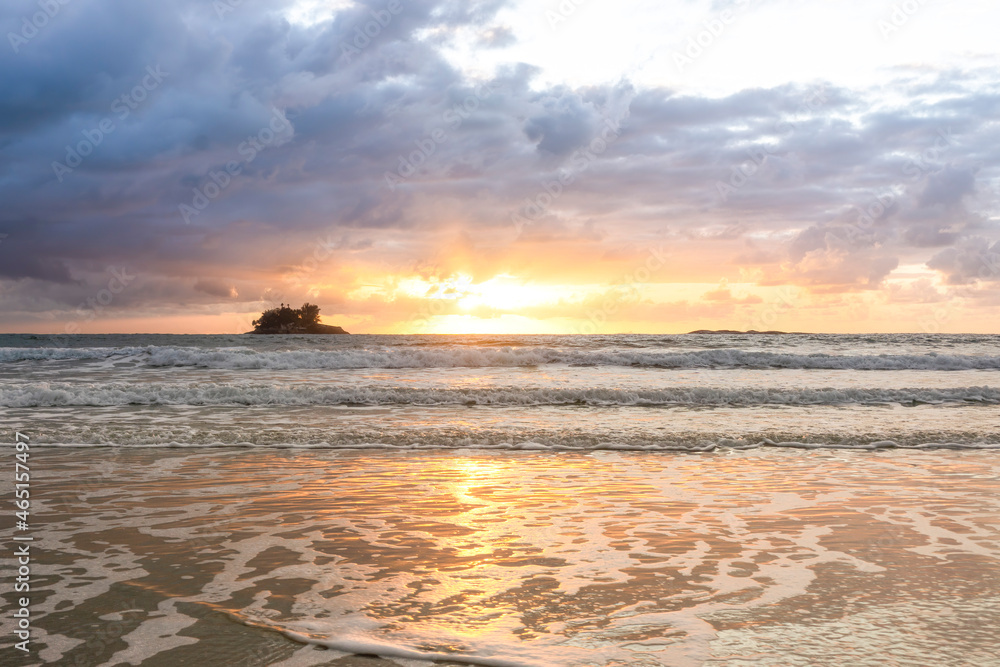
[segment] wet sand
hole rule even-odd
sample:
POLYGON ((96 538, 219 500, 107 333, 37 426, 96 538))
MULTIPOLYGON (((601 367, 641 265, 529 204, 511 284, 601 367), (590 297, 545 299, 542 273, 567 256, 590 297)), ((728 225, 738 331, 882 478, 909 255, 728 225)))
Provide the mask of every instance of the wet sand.
MULTIPOLYGON (((416 666, 415 657, 439 658, 438 664, 555 665, 844 665, 929 664, 996 665, 995 645, 1000 616, 1000 465, 995 452, 927 451, 866 452, 763 450, 690 454, 443 451, 53 448, 33 450, 34 660, 18 664, 142 665, 416 666)), ((13 595, 4 594, 6 618, 13 595)))

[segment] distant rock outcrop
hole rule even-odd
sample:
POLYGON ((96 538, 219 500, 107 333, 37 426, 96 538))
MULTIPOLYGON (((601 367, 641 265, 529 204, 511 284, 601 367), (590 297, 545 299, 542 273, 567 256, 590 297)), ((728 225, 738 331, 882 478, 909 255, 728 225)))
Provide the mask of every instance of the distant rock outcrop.
POLYGON ((254 330, 247 333, 256 334, 349 334, 344 329, 338 326, 326 325, 319 323, 319 307, 305 302, 301 308, 295 309, 282 303, 280 307, 264 311, 259 319, 253 321, 254 330))
POLYGON ((697 330, 688 333, 691 334, 735 334, 739 335, 744 334, 774 335, 779 334, 786 334, 789 332, 777 331, 761 331, 751 330, 747 331, 725 330, 697 330))

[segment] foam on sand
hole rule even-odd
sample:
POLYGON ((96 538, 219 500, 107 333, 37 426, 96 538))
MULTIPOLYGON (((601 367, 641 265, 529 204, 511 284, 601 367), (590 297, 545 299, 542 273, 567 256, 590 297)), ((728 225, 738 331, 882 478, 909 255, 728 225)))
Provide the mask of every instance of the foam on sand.
MULTIPOLYGON (((605 451, 588 454, 516 453, 245 452, 239 457, 207 450, 130 452, 120 469, 99 484, 115 492, 65 504, 46 526, 46 547, 73 559, 41 570, 57 601, 71 598, 100 552, 113 552, 126 574, 118 587, 142 586, 143 596, 123 613, 140 624, 125 635, 125 645, 92 656, 105 664, 151 659, 216 662, 225 658, 202 625, 212 620, 190 610, 211 609, 253 629, 273 630, 299 642, 350 652, 403 660, 439 660, 483 666, 742 665, 811 665, 870 664, 881 654, 912 664, 946 664, 958 654, 967 665, 991 665, 1000 575, 996 458, 987 453, 871 453, 764 450, 698 456, 660 457, 605 451)), ((44 454, 48 489, 69 491, 96 467, 93 450, 44 454)), ((69 608, 84 622, 95 609, 107 609, 116 591, 106 589, 69 608)), ((291 649, 282 649, 286 664, 317 664, 291 649)), ((83 647, 55 643, 65 648, 68 665, 83 647)))

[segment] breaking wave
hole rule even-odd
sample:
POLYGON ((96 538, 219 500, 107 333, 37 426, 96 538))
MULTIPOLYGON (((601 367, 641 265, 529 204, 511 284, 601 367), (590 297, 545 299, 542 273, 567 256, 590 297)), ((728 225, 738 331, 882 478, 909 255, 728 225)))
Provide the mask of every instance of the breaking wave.
POLYGON ((0 386, 0 405, 7 407, 152 405, 354 405, 365 406, 410 405, 557 406, 583 405, 592 406, 684 407, 788 405, 793 406, 825 405, 934 404, 978 404, 995 405, 1000 403, 1000 389, 986 386, 950 388, 812 388, 790 389, 746 387, 678 387, 658 389, 515 387, 426 389, 377 386, 336 386, 308 384, 203 383, 193 384, 165 383, 132 384, 126 383, 38 383, 0 386))
POLYGON ((242 347, 212 349, 168 346, 111 348, 0 348, 0 363, 33 360, 104 360, 129 361, 153 367, 185 367, 240 370, 247 369, 294 370, 298 369, 449 368, 523 367, 556 364, 575 366, 606 366, 677 369, 716 368, 860 370, 868 371, 897 370, 953 371, 968 370, 1000 370, 1000 356, 976 355, 922 354, 878 355, 800 354, 724 349, 713 349, 681 352, 671 351, 534 347, 477 348, 473 347, 399 348, 349 348, 330 350, 257 351, 242 347))

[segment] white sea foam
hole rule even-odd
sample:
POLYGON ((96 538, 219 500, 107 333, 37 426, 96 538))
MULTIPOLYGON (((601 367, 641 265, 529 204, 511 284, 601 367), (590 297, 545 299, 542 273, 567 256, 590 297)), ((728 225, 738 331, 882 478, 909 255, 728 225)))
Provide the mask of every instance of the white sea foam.
POLYGON ((903 656, 905 664, 995 665, 998 545, 995 456, 962 454, 852 455, 770 451, 705 457, 597 453, 586 455, 447 453, 408 455, 250 452, 235 458, 224 452, 130 452, 119 472, 107 473, 108 452, 62 452, 45 483, 66 492, 113 488, 90 501, 63 503, 43 532, 41 548, 64 555, 63 562, 39 566, 53 592, 42 604, 45 613, 73 601, 71 620, 110 633, 94 616, 117 606, 130 621, 122 643, 95 650, 61 641, 46 648, 54 663, 215 662, 268 665, 277 662, 272 630, 307 645, 333 647, 337 653, 300 651, 279 664, 302 667, 324 664, 347 653, 374 654, 414 666, 428 660, 496 667, 664 665, 877 665, 881 655, 903 656), (218 615, 268 632, 238 633, 248 652, 235 653, 218 615), (94 562, 129 566, 98 573, 122 585, 91 592, 94 562), (120 598, 130 587, 141 592, 134 601, 120 598))
POLYGON ((460 367, 511 367, 550 364, 668 368, 711 368, 715 367, 885 370, 951 370, 1000 369, 1000 356, 928 355, 873 355, 785 354, 729 349, 707 350, 680 353, 624 350, 575 350, 533 347, 529 348, 380 349, 357 349, 316 351, 300 350, 276 352, 254 352, 250 350, 207 350, 183 348, 156 348, 149 353, 146 364, 165 366, 196 366, 210 368, 328 369, 351 368, 437 368, 460 367))
POLYGON ((994 381, 1000 362, 990 337, 963 342, 935 336, 926 342, 927 355, 908 337, 870 341, 847 337, 821 337, 808 345, 783 337, 762 337, 735 342, 703 336, 702 349, 682 348, 655 337, 510 337, 511 344, 468 337, 210 337, 135 337, 134 341, 94 335, 73 340, 80 348, 0 348, 0 409, 35 426, 35 436, 50 444, 191 445, 231 445, 348 448, 545 448, 583 450, 690 451, 757 446, 768 441, 796 447, 968 446, 993 447, 999 427, 1000 384, 994 381))
POLYGON ((992 451, 1000 449, 1000 442, 980 441, 976 442, 943 440, 914 443, 903 443, 892 440, 875 441, 840 437, 835 442, 759 439, 709 439, 704 436, 690 439, 669 438, 657 441, 605 441, 595 444, 569 440, 541 442, 522 438, 510 438, 492 441, 450 437, 423 438, 404 444, 373 441, 351 442, 345 440, 268 443, 243 439, 201 442, 181 441, 149 442, 134 438, 130 441, 125 436, 122 443, 96 443, 71 441, 63 443, 41 442, 48 448, 78 449, 127 447, 131 449, 176 449, 180 450, 247 449, 342 450, 346 452, 367 451, 405 452, 428 451, 500 452, 509 451, 534 452, 591 452, 710 453, 720 451, 746 451, 771 449, 808 450, 838 450, 868 452, 887 450, 929 451, 942 450, 992 451))
POLYGON ((11 363, 25 361, 94 360, 100 360, 118 357, 129 357, 148 353, 151 347, 84 347, 76 348, 54 347, 0 347, 0 363, 11 363))
POLYGON ((311 369, 513 367, 548 365, 644 367, 673 369, 710 368, 863 370, 918 370, 941 371, 970 370, 1000 370, 1000 356, 944 354, 901 355, 799 354, 733 349, 712 349, 683 352, 627 349, 584 349, 561 347, 493 347, 441 346, 430 348, 406 347, 347 347, 343 349, 260 351, 245 347, 211 348, 168 346, 141 347, 39 348, 0 348, 0 363, 34 360, 100 360, 112 358, 130 358, 153 367, 191 367, 215 369, 265 369, 280 370, 311 369))
POLYGON ((556 406, 566 405, 609 406, 739 406, 786 405, 975 404, 994 405, 1000 402, 1000 388, 981 386, 949 388, 814 388, 788 389, 745 387, 679 387, 659 389, 569 388, 506 386, 487 388, 414 388, 378 386, 338 386, 310 384, 210 383, 183 384, 179 383, 44 383, 0 385, 0 406, 17 407, 147 405, 365 405, 370 406, 413 405, 556 406))

